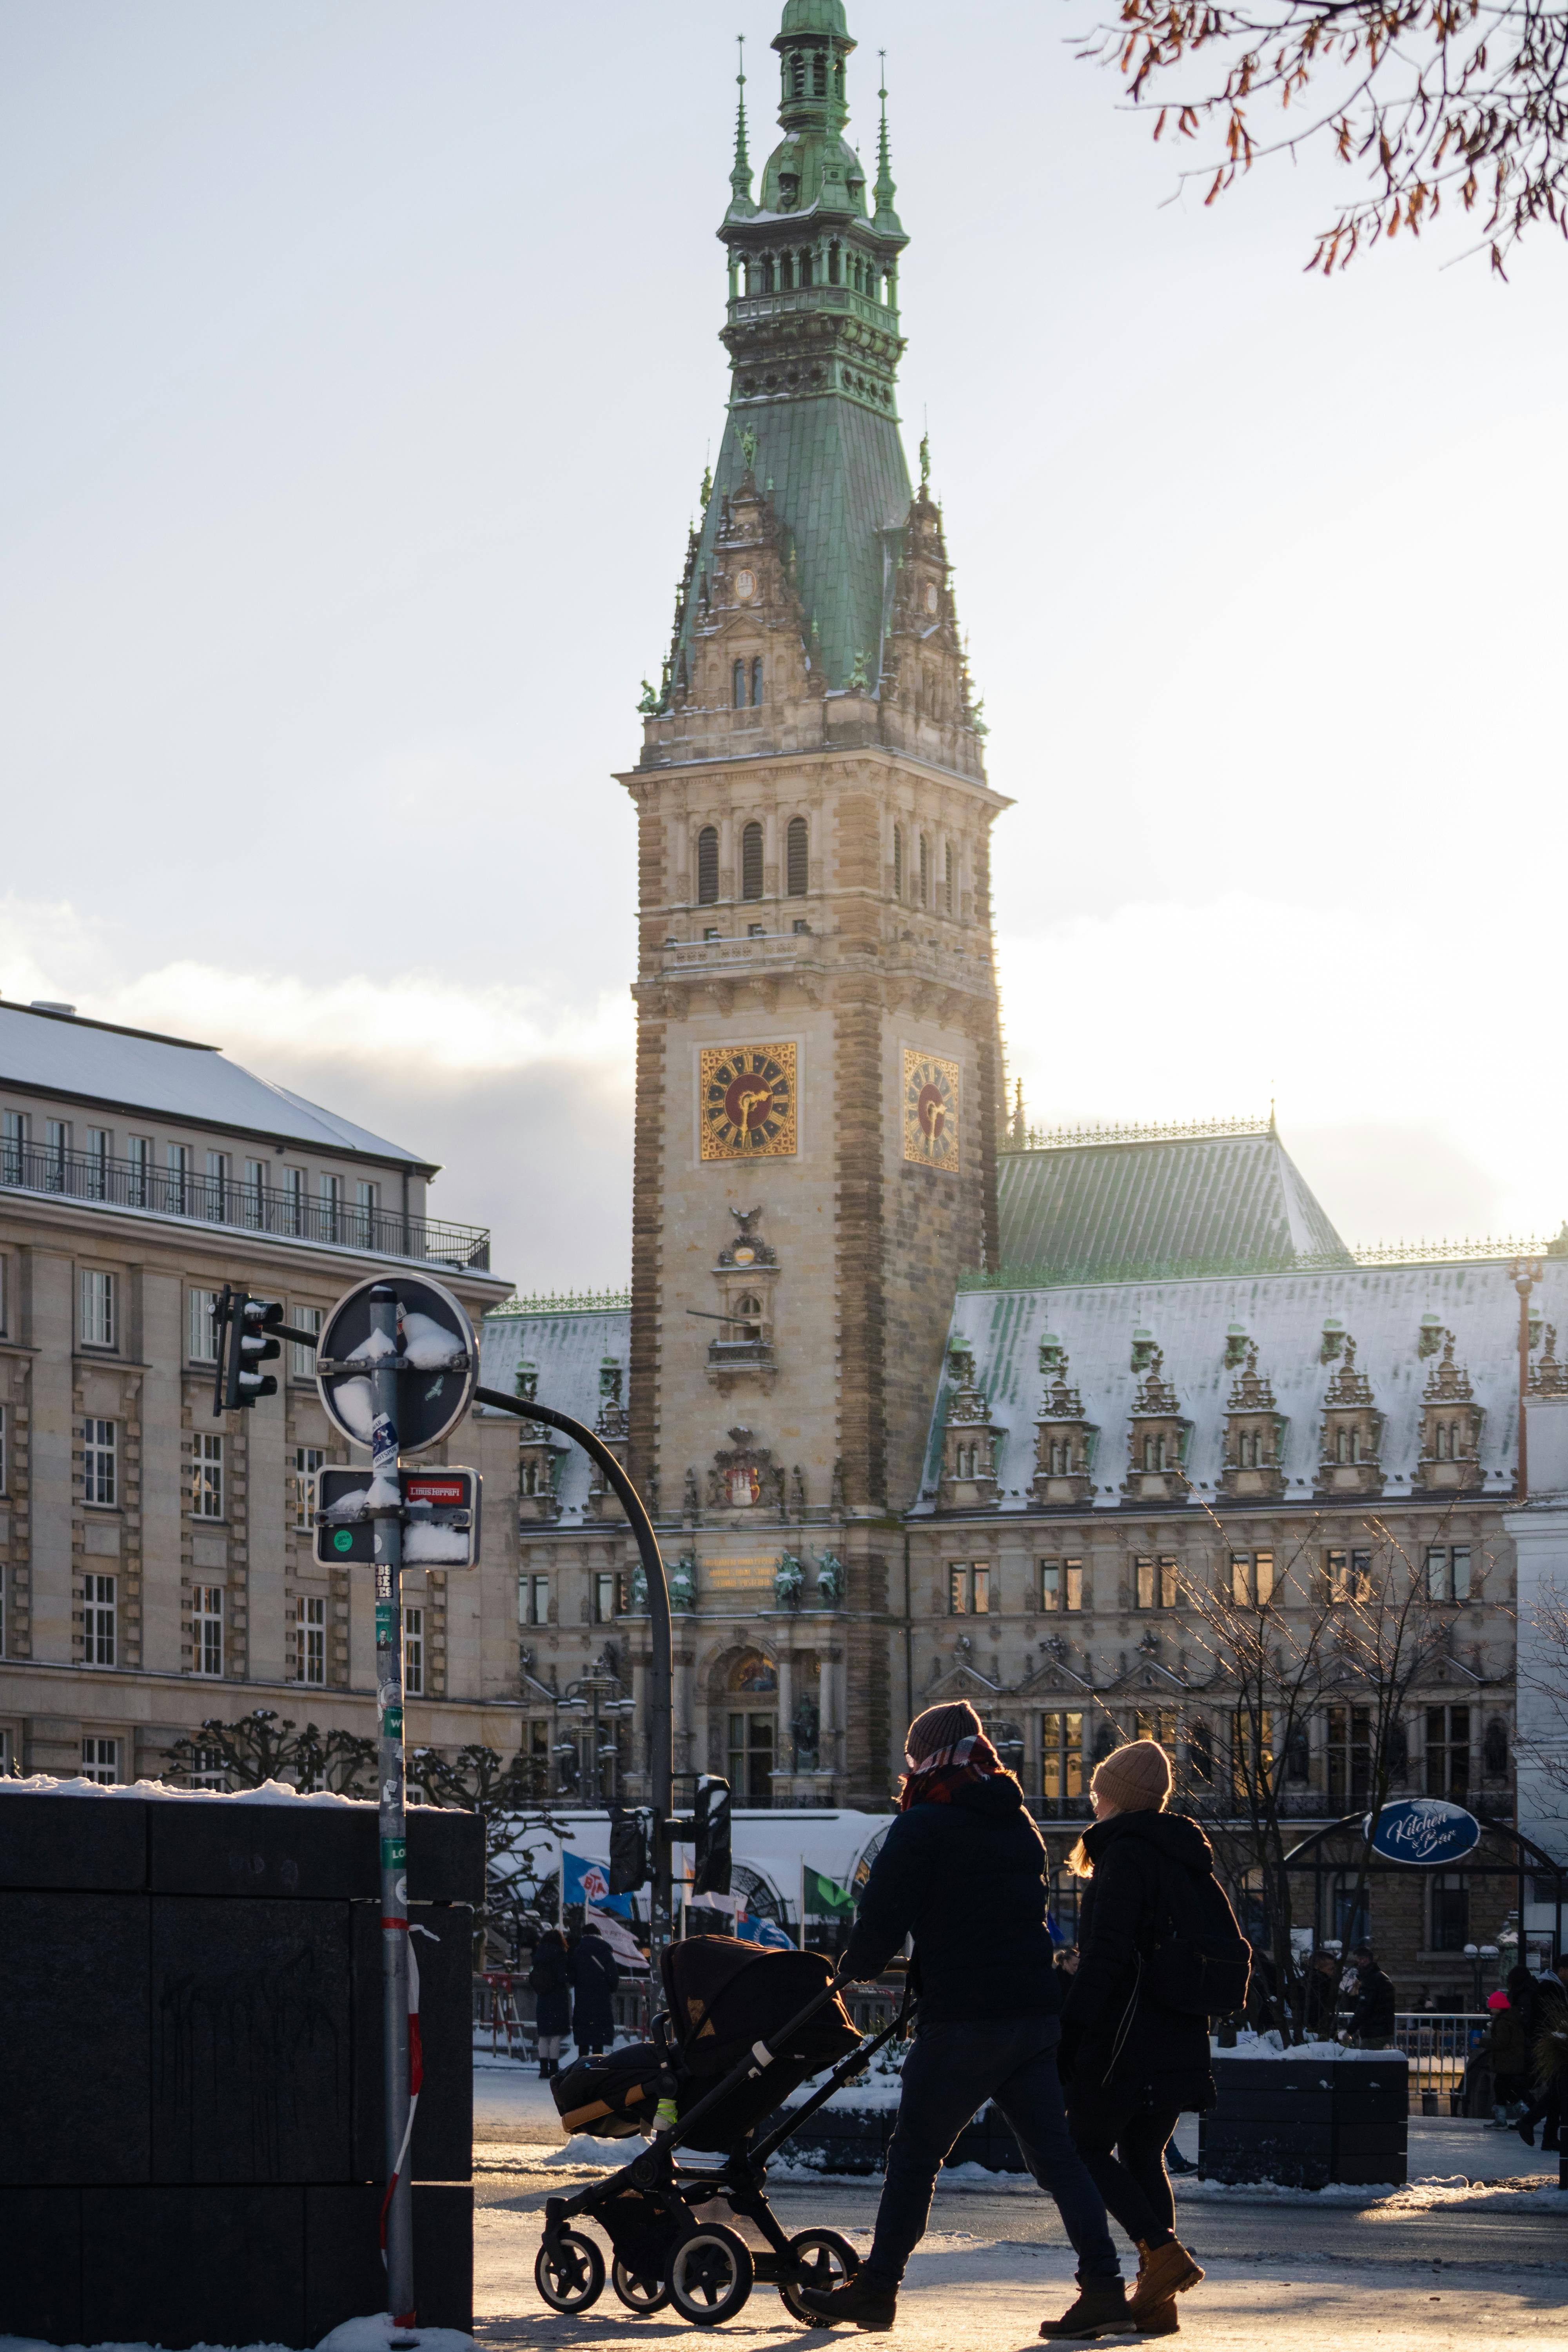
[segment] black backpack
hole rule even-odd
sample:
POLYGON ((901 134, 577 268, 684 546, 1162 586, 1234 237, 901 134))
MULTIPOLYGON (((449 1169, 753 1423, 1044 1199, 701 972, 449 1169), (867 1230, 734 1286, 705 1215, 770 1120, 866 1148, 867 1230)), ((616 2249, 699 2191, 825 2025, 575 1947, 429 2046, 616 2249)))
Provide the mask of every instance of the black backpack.
POLYGON ((1226 1895, 1212 1874, 1199 1875, 1162 1857, 1152 1937, 1145 1958, 1144 1984, 1152 2004, 1178 2013, 1217 2020, 1241 2008, 1247 1997, 1252 1950, 1241 1933, 1226 1895))

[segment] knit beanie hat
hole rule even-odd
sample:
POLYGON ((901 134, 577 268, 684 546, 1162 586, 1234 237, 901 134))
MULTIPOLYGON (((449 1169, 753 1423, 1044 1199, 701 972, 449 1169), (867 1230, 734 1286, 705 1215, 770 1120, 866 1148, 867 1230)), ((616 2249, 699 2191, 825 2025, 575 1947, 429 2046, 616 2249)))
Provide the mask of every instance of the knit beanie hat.
POLYGON ((906 1738, 906 1762, 912 1770, 929 1759, 946 1752, 966 1738, 983 1737, 983 1726, 973 1708, 965 1700, 931 1706, 918 1716, 910 1725, 906 1738))
POLYGON ((1166 1752, 1159 1743, 1147 1738, 1122 1744, 1100 1764, 1092 1777, 1091 1789, 1123 1811, 1162 1811, 1172 1790, 1172 1771, 1166 1752))

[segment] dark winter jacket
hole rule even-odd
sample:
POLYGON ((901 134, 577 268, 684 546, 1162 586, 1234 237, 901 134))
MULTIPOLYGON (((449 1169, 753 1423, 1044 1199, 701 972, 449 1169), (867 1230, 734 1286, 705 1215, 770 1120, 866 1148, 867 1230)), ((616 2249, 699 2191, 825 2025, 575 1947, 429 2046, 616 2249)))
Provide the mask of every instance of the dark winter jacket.
POLYGON ((1531 2070, 1532 2052, 1531 2016, 1529 2007, 1510 2005, 1494 2013, 1486 2047, 1495 2076, 1522 2081, 1531 2070))
POLYGON ((538 1946, 527 1982, 536 1996, 536 2031, 546 2035, 566 2034, 570 2024, 570 2002, 566 1952, 563 1945, 553 1941, 538 1946))
POLYGON ((607 1943, 598 1933, 585 1934, 568 1955, 566 1968, 574 1993, 573 2039, 580 2044, 586 2040, 609 2040, 613 2036, 613 1993, 622 1973, 607 1943))
POLYGON ((1332 2040, 1337 2032, 1339 1995, 1333 1972, 1312 1966, 1308 1970, 1305 1982, 1304 2021, 1308 2032, 1322 2040, 1332 2040))
POLYGON ((1392 1979, 1375 1963, 1359 1974, 1350 2027, 1352 2037, 1372 2042, 1390 2040, 1394 2033, 1395 1990, 1392 1979))
POLYGON ((910 1934, 915 1941, 911 1979, 921 2023, 1057 2015, 1063 1980, 1054 1967, 1046 1920, 1047 1905, 1047 1854, 1015 1779, 996 1773, 956 1789, 950 1803, 918 1803, 895 1819, 874 1862, 841 1967, 861 1980, 877 1976, 910 1934))
POLYGON ((1184 1818, 1145 1811, 1117 1814, 1089 1828, 1082 1842, 1094 1867, 1079 1905, 1079 1944, 1082 1957, 1064 2009, 1061 2070, 1070 2105, 1089 2109, 1105 2096, 1147 2096, 1154 2107, 1174 2111, 1212 2107, 1217 2095, 1211 2068, 1207 2020, 1160 2006, 1160 1988, 1148 1956, 1170 1895, 1162 1890, 1180 1870, 1200 1879, 1213 1876, 1213 1852, 1200 1828, 1184 1818))

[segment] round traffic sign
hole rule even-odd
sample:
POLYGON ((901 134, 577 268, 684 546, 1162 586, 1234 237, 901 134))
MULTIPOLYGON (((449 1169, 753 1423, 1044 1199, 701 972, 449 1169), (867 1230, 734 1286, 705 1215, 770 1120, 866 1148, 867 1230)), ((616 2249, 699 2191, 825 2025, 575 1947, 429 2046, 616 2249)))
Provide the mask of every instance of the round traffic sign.
POLYGON ((437 1445, 468 1412, 478 1376, 478 1344, 472 1323, 461 1304, 444 1286, 425 1276, 398 1273, 370 1278, 345 1295, 331 1311, 318 1344, 318 1391, 329 1419, 352 1442, 368 1448, 372 1440, 373 1410, 370 1369, 377 1350, 371 1339, 370 1292, 384 1284, 396 1292, 398 1355, 404 1365, 398 1379, 398 1453, 414 1454, 437 1445))

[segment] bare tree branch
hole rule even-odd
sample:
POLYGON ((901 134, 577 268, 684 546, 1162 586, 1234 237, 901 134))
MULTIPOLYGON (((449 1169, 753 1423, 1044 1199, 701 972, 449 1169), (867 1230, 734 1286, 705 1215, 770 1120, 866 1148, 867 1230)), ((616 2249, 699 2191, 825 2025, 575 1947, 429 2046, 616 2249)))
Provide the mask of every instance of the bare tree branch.
POLYGON ((1261 6, 1212 5, 1214 0, 1122 0, 1117 21, 1098 26, 1078 52, 1121 72, 1135 105, 1158 104, 1153 137, 1168 131, 1208 155, 1180 173, 1205 181, 1209 204, 1261 160, 1326 145, 1338 162, 1363 172, 1369 184, 1319 236, 1309 267, 1329 274, 1379 240, 1422 231, 1448 200, 1480 231, 1472 250, 1487 250, 1497 272, 1527 229, 1545 220, 1568 236, 1568 6, 1534 0, 1268 0, 1261 6))

